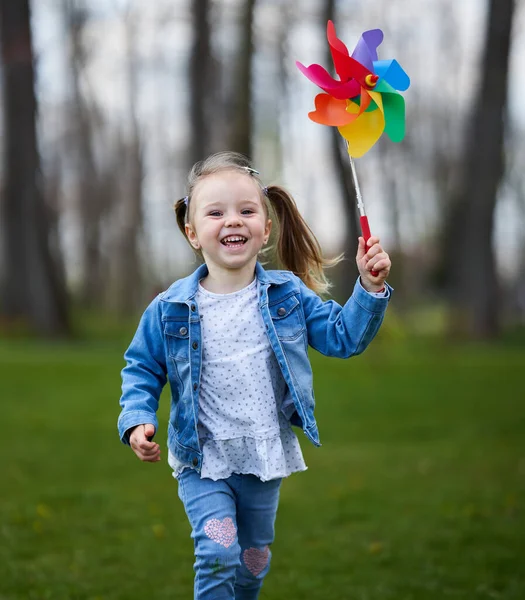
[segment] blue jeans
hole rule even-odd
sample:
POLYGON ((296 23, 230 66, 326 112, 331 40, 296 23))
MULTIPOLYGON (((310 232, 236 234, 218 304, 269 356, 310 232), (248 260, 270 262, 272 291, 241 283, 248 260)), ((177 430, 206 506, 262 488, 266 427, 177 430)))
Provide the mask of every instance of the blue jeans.
POLYGON ((264 577, 269 570, 271 554, 269 547, 274 539, 274 526, 279 497, 280 479, 263 482, 255 476, 234 474, 225 480, 214 481, 207 478, 201 479, 199 473, 192 469, 186 469, 177 477, 179 484, 179 496, 183 503, 191 526, 195 549, 195 600, 254 600, 258 598, 264 577))

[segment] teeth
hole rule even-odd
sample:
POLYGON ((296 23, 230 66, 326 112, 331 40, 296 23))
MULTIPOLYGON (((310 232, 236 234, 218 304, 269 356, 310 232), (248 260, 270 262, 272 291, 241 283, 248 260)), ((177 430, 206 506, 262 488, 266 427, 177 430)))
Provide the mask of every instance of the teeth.
POLYGON ((233 237, 228 237, 223 239, 222 241, 225 242, 233 243, 236 242, 244 242, 246 238, 238 236, 231 236, 233 237))

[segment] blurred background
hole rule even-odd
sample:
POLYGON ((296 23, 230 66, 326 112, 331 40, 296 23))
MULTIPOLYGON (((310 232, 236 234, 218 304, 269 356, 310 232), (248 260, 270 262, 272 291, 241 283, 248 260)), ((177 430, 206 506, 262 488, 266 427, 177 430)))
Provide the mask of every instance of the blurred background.
POLYGON ((358 228, 349 162, 337 130, 312 123, 307 115, 319 90, 298 71, 294 61, 331 67, 325 24, 331 18, 350 52, 365 29, 381 28, 385 35, 378 57, 397 59, 412 79, 407 93, 407 135, 399 145, 383 138, 355 163, 371 227, 392 256, 394 296, 379 338, 363 356, 346 363, 313 355, 323 450, 304 449, 311 469, 285 485, 274 566, 262 598, 323 598, 525 598, 522 539, 525 480, 525 392, 525 111, 525 2, 521 0, 318 1, 278 0, 0 0, 0 394, 5 420, 0 445, 4 458, 0 560, 0 598, 131 598, 153 585, 152 598, 191 597, 191 542, 170 476, 137 464, 115 436, 121 358, 142 310, 156 293, 197 266, 177 227, 172 204, 186 193, 185 180, 192 163, 218 150, 235 150, 250 155, 264 182, 287 186, 329 257, 344 251, 348 259, 331 272, 334 298, 344 302, 353 289, 358 228))
POLYGON ((193 268, 192 255, 178 231, 172 209, 173 202, 185 194, 185 177, 192 164, 215 150, 232 149, 249 155, 267 183, 279 182, 290 189, 329 256, 345 251, 350 261, 334 274, 335 297, 346 298, 353 282, 356 235, 354 192, 341 140, 334 128, 321 127, 307 119, 318 89, 299 73, 294 62, 330 64, 325 24, 330 17, 351 50, 365 29, 381 27, 385 34, 379 58, 397 58, 413 82, 407 93, 407 136, 400 145, 384 138, 356 165, 373 232, 380 236, 395 260, 396 309, 401 316, 426 306, 434 315, 419 322, 419 327, 440 326, 451 332, 485 339, 524 323, 525 219, 523 68, 525 44, 523 3, 418 1, 408 10, 388 2, 283 1, 159 1, 149 4, 128 0, 39 0, 28 9, 25 2, 7 3, 2 16, 2 325, 8 329, 22 325, 46 336, 72 333, 71 314, 77 307, 123 315, 137 312, 153 294, 193 268))

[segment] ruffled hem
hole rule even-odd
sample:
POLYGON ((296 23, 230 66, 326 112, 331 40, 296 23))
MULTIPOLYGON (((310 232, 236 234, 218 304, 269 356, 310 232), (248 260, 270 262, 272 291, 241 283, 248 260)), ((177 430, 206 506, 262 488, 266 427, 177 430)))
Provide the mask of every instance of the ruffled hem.
MULTIPOLYGON (((201 478, 208 478, 215 481, 225 479, 234 474, 249 474, 257 476, 262 482, 274 479, 287 477, 293 473, 307 470, 298 440, 292 428, 282 429, 277 435, 264 439, 245 436, 226 440, 208 439, 203 443, 203 458, 201 474, 201 478)), ((179 475, 186 466, 170 456, 170 464, 174 470, 174 476, 179 475)))

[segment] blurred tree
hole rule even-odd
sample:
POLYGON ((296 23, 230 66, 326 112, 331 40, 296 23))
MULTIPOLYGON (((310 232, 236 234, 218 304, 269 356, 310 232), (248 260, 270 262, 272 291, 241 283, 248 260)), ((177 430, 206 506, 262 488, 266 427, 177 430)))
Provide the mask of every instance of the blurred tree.
POLYGON ((138 13, 133 12, 132 6, 128 3, 123 14, 123 20, 125 40, 126 97, 127 103, 126 126, 127 132, 120 144, 121 172, 119 179, 120 187, 116 208, 116 218, 113 224, 113 232, 114 242, 111 254, 111 275, 109 286, 111 292, 111 304, 120 314, 132 314, 140 303, 142 295, 142 272, 139 248, 143 225, 143 186, 144 170, 142 144, 137 106, 139 83, 138 79, 139 61, 136 42, 138 13))
POLYGON ((47 336, 61 336, 69 333, 66 289, 62 275, 58 243, 50 237, 52 229, 49 208, 45 203, 37 142, 35 121, 37 106, 34 89, 33 51, 29 0, 0 0, 0 38, 3 72, 4 116, 4 165, 5 181, 1 204, 2 214, 1 224, 4 247, 3 257, 4 261, 1 311, 7 323, 20 320, 35 332, 47 336))
POLYGON ((464 166, 446 223, 448 238, 445 248, 454 302, 451 317, 452 333, 478 338, 496 337, 500 328, 499 314, 500 298, 493 244, 494 218, 498 188, 505 171, 503 145, 504 141, 504 120, 507 101, 508 75, 511 33, 515 0, 490 0, 486 24, 486 38, 481 65, 481 84, 475 99, 465 146, 464 166))
MULTIPOLYGON (((345 212, 344 216, 346 235, 343 251, 347 260, 343 262, 344 268, 344 276, 337 277, 337 290, 345 299, 351 296, 358 271, 354 258, 357 248, 357 239, 361 235, 356 206, 356 192, 350 166, 349 158, 343 139, 336 127, 330 127, 330 148, 332 160, 336 173, 336 179, 339 186, 345 212)), ((335 8, 335 0, 326 0, 324 11, 321 11, 322 29, 325 33, 328 20, 336 21, 335 8)), ((329 47, 324 64, 330 65, 333 63, 329 47)))
POLYGON ((62 4, 63 17, 69 37, 69 59, 70 85, 72 91, 70 129, 66 160, 73 161, 73 170, 75 174, 77 207, 80 224, 80 240, 81 269, 80 302, 84 307, 93 308, 100 305, 101 294, 104 288, 105 272, 101 247, 101 237, 102 221, 107 210, 106 195, 101 193, 101 179, 97 166, 95 150, 96 123, 100 120, 99 111, 93 99, 88 99, 82 88, 82 83, 87 84, 86 73, 89 61, 88 53, 83 45, 83 33, 89 22, 89 13, 77 0, 64 0, 62 4))
POLYGON ((210 13, 210 0, 201 0, 191 4, 193 28, 193 43, 189 66, 191 135, 189 153, 190 167, 196 162, 203 159, 210 153, 211 133, 211 125, 209 121, 211 111, 210 102, 217 102, 217 98, 214 92, 214 82, 215 78, 211 48, 210 13))
POLYGON ((232 109, 230 139, 229 149, 240 152, 250 157, 252 156, 252 120, 251 116, 252 100, 252 61, 254 49, 253 36, 253 28, 254 12, 256 4, 255 0, 247 0, 240 3, 240 31, 241 37, 237 57, 237 63, 232 94, 232 101, 230 105, 232 109))

